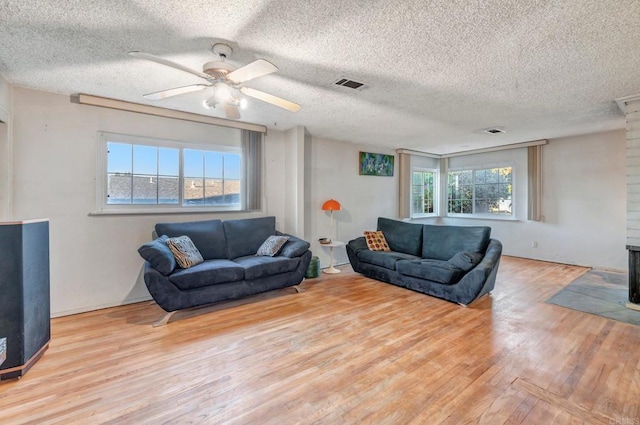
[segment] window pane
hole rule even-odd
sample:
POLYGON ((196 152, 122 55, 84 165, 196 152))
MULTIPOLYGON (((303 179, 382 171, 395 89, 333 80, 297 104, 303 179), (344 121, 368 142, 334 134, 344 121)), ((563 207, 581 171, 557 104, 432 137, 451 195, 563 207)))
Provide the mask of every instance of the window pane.
POLYGON ((204 152, 200 150, 184 149, 183 151, 184 173, 184 205, 204 205, 204 152))
POLYGON ((128 144, 107 142, 108 156, 107 172, 111 174, 122 173, 132 173, 132 145, 128 144))
POLYGON ((204 163, 203 158, 203 151, 199 150, 188 149, 184 149, 183 153, 184 159, 184 176, 196 177, 202 179, 204 176, 204 172, 203 167, 204 163))
POLYGON ((132 188, 132 176, 129 174, 112 174, 108 174, 107 191, 107 204, 131 204, 132 188))
POLYGON ((498 183, 499 179, 499 169, 495 168, 494 169, 490 169, 486 170, 486 183, 498 183))
POLYGON ((484 184, 485 182, 485 170, 476 170, 475 173, 475 183, 478 184, 484 184))
POLYGON ((420 172, 413 172, 412 175, 412 184, 415 185, 421 185, 422 175, 422 173, 420 172))
POLYGON ((422 209, 423 205, 422 204, 422 200, 418 198, 418 199, 414 197, 413 199, 412 206, 412 213, 417 214, 418 214, 422 213, 422 209))
POLYGON ((459 183, 462 184, 469 185, 473 184, 473 171, 462 171, 458 173, 460 179, 459 183))
POLYGON ((424 185, 427 186, 431 186, 433 185, 434 173, 430 172, 425 172, 424 175, 424 185))
POLYGON ((425 200, 424 207, 424 212, 427 213, 433 213, 434 211, 434 206, 432 200, 425 200))
POLYGON ((158 179, 159 188, 158 189, 158 204, 179 204, 179 177, 177 176, 173 177, 169 176, 160 176, 158 179))
POLYGON ((172 176, 176 177, 179 176, 179 149, 165 148, 159 148, 158 153, 159 161, 158 168, 158 174, 162 176, 172 176))
POLYGON ((512 168, 510 167, 499 168, 499 178, 501 183, 510 183, 512 180, 512 168))
POLYGON ((488 212, 487 201, 485 200, 476 200, 475 203, 475 213, 486 213, 488 212))
MULTIPOLYGON (((224 156, 224 180, 241 180, 241 156, 237 154, 230 154, 226 153, 224 156)), ((237 185, 239 194, 239 182, 237 185)))
POLYGON ((133 204, 157 204, 157 176, 139 175, 133 175, 133 204))
POLYGON ((222 180, 223 176, 223 153, 217 152, 204 152, 205 158, 205 175, 204 173, 205 178, 216 179, 222 180))
POLYGON ((205 198, 204 203, 208 205, 217 205, 224 204, 223 200, 224 196, 224 184, 223 179, 219 178, 217 179, 205 179, 205 198))
MULTIPOLYGON (((146 175, 157 176, 158 172, 158 147, 139 145, 133 145, 133 173, 139 175, 146 175)), ((134 200, 135 198, 135 191, 136 183, 134 178, 134 200)))
POLYGON ((225 179, 224 184, 224 194, 225 192, 224 201, 225 204, 240 204, 240 180, 225 179))

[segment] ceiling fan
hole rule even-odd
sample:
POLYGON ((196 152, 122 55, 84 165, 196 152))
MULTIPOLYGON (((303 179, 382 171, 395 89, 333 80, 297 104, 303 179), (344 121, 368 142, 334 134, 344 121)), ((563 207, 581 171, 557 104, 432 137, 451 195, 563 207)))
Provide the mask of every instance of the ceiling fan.
POLYGON ((211 48, 213 52, 219 56, 219 60, 205 63, 201 72, 172 61, 147 53, 136 51, 129 52, 130 56, 147 60, 195 75, 203 79, 207 83, 179 87, 143 95, 144 98, 151 100, 159 100, 178 95, 211 88, 215 89, 213 95, 206 99, 203 103, 206 108, 214 108, 219 105, 224 108, 225 114, 228 119, 240 119, 239 108, 246 108, 246 98, 238 97, 234 94, 235 89, 245 95, 271 104, 293 112, 300 111, 300 105, 276 96, 242 85, 244 82, 276 72, 278 68, 267 60, 259 59, 246 65, 236 69, 226 61, 233 51, 231 47, 222 43, 215 43, 211 48))

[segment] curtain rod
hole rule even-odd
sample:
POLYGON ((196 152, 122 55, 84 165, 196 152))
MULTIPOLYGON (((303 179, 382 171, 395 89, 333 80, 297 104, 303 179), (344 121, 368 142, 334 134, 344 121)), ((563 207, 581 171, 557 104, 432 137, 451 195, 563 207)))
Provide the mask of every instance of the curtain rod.
POLYGON ((396 153, 401 153, 419 156, 421 156, 439 159, 470 155, 489 152, 514 149, 534 146, 545 145, 549 141, 545 139, 535 141, 518 143, 472 150, 458 152, 447 154, 434 154, 406 149, 398 149, 396 153))
POLYGON ((268 132, 266 126, 230 120, 187 112, 180 111, 148 105, 90 95, 80 93, 71 95, 71 102, 79 104, 95 106, 149 115, 200 123, 254 131, 264 133, 268 132))

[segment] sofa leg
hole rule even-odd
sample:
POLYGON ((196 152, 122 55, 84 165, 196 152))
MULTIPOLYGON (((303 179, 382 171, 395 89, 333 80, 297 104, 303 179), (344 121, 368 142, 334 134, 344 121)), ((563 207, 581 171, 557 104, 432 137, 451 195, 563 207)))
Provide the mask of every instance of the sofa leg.
POLYGON ((465 308, 468 306, 466 304, 458 303, 460 306, 465 308))
POLYGON ((294 285, 293 287, 293 289, 294 287, 297 292, 298 293, 302 293, 306 291, 298 285, 294 285))
POLYGON ((157 321, 153 323, 152 324, 153 327, 157 327, 166 325, 170 319, 177 311, 171 311, 173 312, 168 312, 164 317, 157 321))

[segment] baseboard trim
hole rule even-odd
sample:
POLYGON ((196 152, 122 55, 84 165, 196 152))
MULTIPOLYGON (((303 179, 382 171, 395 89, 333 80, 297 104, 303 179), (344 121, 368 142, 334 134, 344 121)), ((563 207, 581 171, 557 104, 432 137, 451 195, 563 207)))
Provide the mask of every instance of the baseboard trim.
POLYGON ((151 300, 153 299, 149 296, 142 296, 144 297, 131 298, 124 300, 120 303, 107 303, 99 305, 90 306, 74 309, 56 312, 51 312, 51 318, 54 318, 67 316, 89 312, 114 307, 136 303, 151 300))

